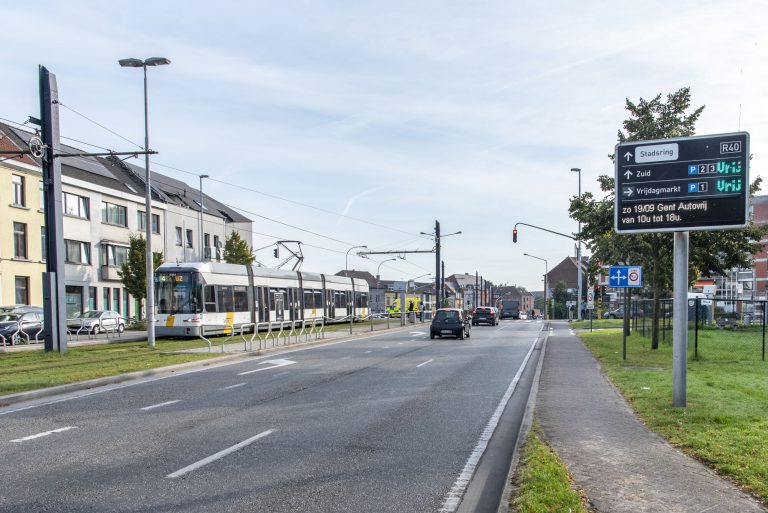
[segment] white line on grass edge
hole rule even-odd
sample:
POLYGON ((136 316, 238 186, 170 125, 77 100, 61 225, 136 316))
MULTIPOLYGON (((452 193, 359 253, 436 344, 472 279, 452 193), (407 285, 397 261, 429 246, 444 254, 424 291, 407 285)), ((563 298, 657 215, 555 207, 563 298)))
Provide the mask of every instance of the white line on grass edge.
POLYGON ((454 513, 457 509, 480 460, 485 451, 492 436, 498 424, 506 406, 516 387, 528 362, 538 340, 538 336, 533 342, 521 365, 481 435, 477 444, 465 464, 464 468, 445 498, 439 513, 454 513))

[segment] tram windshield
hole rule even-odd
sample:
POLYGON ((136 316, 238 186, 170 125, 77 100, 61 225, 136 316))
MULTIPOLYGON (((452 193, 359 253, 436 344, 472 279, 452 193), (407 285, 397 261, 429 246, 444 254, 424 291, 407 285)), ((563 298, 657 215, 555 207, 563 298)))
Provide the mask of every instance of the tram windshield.
POLYGON ((158 314, 185 314, 202 312, 201 289, 201 282, 198 272, 169 272, 157 271, 156 299, 157 309, 158 314))

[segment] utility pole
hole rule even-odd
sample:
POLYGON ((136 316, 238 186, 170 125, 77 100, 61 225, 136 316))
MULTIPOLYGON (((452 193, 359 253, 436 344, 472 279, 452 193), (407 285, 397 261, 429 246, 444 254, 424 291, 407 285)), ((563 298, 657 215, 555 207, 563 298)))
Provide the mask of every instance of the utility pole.
MULTIPOLYGON (((444 261, 441 261, 442 271, 441 279, 444 281, 442 281, 443 289, 443 298, 444 300, 446 296, 444 284, 445 284, 445 266, 444 261)), ((442 306, 442 301, 440 303, 442 306)))
MULTIPOLYGON (((441 285, 445 275, 441 275, 441 253, 440 230, 440 223, 436 219, 435 224, 435 245, 436 257, 435 286, 437 301, 436 310, 442 306, 441 295, 441 285)), ((443 267, 443 273, 444 271, 444 265, 443 267)))
POLYGON ((42 139, 44 145, 43 166, 43 183, 45 211, 46 249, 46 272, 43 279, 44 301, 44 326, 43 331, 45 352, 56 351, 66 354, 67 344, 64 252, 61 164, 57 157, 60 151, 59 103, 56 77, 43 66, 39 66, 39 74, 42 139))

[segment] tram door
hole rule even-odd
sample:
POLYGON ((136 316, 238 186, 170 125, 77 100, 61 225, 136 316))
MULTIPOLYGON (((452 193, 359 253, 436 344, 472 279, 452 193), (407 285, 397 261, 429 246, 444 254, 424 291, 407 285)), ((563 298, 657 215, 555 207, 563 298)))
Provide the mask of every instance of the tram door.
POLYGON ((327 290, 326 293, 327 316, 327 317, 331 318, 335 318, 335 296, 336 292, 332 290, 327 290))
POLYGON ((284 292, 275 292, 274 296, 275 310, 275 321, 280 321, 281 323, 284 319, 284 310, 285 312, 284 303, 284 292))

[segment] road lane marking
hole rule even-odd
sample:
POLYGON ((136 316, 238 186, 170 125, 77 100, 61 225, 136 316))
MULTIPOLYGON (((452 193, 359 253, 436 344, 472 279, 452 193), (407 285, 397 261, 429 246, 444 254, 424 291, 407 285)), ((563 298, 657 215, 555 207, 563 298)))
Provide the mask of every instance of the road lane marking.
POLYGON ((254 436, 246 440, 214 454, 185 467, 173 473, 167 475, 166 478, 177 478, 202 467, 212 462, 222 458, 238 450, 247 446, 256 441, 269 435, 275 431, 271 429, 254 436))
POLYGON ((142 411, 146 411, 161 407, 168 405, 173 404, 180 402, 180 400, 170 400, 172 401, 167 401, 165 402, 152 405, 146 407, 140 408, 142 411))
POLYGON ((402 345, 405 343, 401 342, 398 342, 398 345, 402 345))
POLYGON ((365 354, 368 354, 374 352, 370 350, 369 351, 365 351, 365 354))
POLYGON ((228 390, 236 388, 243 386, 244 386, 248 383, 239 383, 233 385, 227 386, 222 389, 227 390, 228 390))
POLYGON ((272 364, 268 367, 264 367, 248 371, 243 372, 236 374, 239 376, 246 375, 262 371, 268 370, 285 366, 297 363, 297 362, 291 360, 283 359, 277 359, 273 360, 267 360, 262 362, 258 365, 268 364, 272 364))
POLYGON ((430 363, 434 361, 434 359, 430 359, 430 360, 424 362, 416 366, 418 368, 419 368, 430 363))
POLYGON ((391 347, 389 346, 384 346, 383 349, 388 349, 391 347))
POLYGON ((479 461, 484 453, 505 409, 508 402, 514 392, 535 347, 538 337, 532 344, 521 365, 481 435, 475 448, 469 457, 461 473, 446 496, 439 513, 454 513, 457 509, 460 502, 473 476, 479 461))
POLYGON ((347 356, 344 357, 340 359, 342 360, 346 360, 351 358, 351 355, 347 356))
POLYGON ((73 429, 76 429, 76 426, 68 426, 66 427, 60 428, 45 432, 40 433, 17 439, 11 440, 11 442, 18 443, 39 438, 66 431, 73 429))

